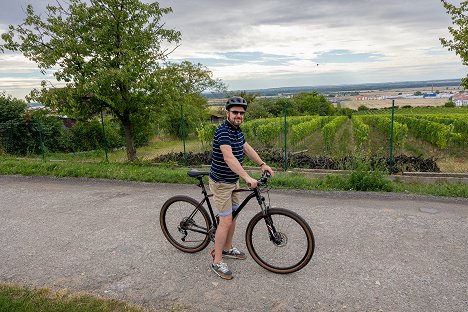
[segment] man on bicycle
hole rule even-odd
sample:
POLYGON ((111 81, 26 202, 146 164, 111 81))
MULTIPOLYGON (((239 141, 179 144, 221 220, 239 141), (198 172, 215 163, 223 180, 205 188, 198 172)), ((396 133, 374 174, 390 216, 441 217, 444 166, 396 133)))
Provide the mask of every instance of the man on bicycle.
POLYGON ((226 121, 217 128, 214 136, 211 167, 210 173, 209 186, 214 198, 215 206, 218 212, 219 222, 215 236, 215 246, 213 263, 211 267, 214 272, 219 276, 226 279, 232 279, 232 273, 229 269, 226 263, 222 262, 222 258, 246 259, 245 254, 233 246, 232 242, 235 229, 236 220, 232 218, 232 212, 238 208, 240 202, 238 193, 233 191, 239 188, 239 177, 243 178, 248 185, 252 188, 257 187, 257 180, 253 179, 244 169, 242 165, 245 153, 250 159, 261 167, 262 172, 267 171, 273 176, 273 170, 267 165, 262 160, 255 150, 246 142, 240 126, 244 120, 244 115, 248 105, 245 99, 241 97, 235 96, 228 99, 225 107, 227 116, 226 121))

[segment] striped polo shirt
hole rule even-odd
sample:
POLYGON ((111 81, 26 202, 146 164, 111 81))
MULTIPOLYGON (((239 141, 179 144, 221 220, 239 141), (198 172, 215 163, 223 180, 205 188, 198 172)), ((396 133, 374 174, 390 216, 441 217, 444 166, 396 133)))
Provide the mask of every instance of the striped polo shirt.
POLYGON ((232 149, 233 154, 242 165, 244 154, 244 150, 243 148, 245 141, 244 135, 240 127, 236 127, 234 126, 226 120, 224 123, 217 127, 214 136, 212 156, 210 175, 211 179, 216 182, 231 183, 236 183, 240 177, 230 169, 224 160, 224 158, 220 148, 221 145, 230 145, 232 149))

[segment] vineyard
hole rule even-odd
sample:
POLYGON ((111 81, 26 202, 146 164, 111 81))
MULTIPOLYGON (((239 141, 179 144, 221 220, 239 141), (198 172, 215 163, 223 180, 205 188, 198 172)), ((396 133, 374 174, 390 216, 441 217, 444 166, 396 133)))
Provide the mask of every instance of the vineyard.
MULTIPOLYGON (((390 148, 393 148, 392 156, 407 159, 435 159, 440 161, 447 157, 456 159, 466 166, 468 139, 468 111, 455 109, 444 113, 422 113, 418 112, 406 114, 396 113, 392 128, 391 115, 386 111, 373 112, 368 114, 354 114, 350 116, 300 116, 269 118, 247 121, 241 126, 248 142, 258 150, 277 150, 284 154, 289 155, 289 165, 301 165, 297 161, 299 154, 303 159, 307 158, 327 157, 337 162, 351 155, 365 158, 378 157, 389 158, 390 148)), ((199 139, 209 145, 212 141, 215 125, 202 126, 198 131, 199 139)), ((404 166, 404 170, 415 171, 421 170, 413 167, 412 163, 404 166)), ((438 171, 437 165, 429 165, 432 171, 438 171)), ((315 167, 307 165, 301 167, 315 167)))

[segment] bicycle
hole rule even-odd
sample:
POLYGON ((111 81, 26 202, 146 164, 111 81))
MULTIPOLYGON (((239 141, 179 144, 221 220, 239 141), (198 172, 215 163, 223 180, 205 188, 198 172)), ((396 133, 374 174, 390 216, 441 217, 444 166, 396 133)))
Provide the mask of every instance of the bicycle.
MULTIPOLYGON (((272 272, 282 274, 295 272, 305 267, 313 256, 315 245, 313 232, 305 220, 295 212, 282 208, 270 208, 269 190, 268 185, 269 173, 265 172, 259 180, 257 188, 241 188, 234 192, 250 192, 237 209, 232 213, 233 219, 237 216, 252 198, 256 198, 261 210, 250 221, 247 227, 245 236, 247 248, 254 261, 264 268, 272 272), (266 202, 263 193, 268 193, 268 206, 266 202)), ((165 202, 160 211, 160 225, 164 235, 172 245, 183 252, 192 253, 198 252, 206 248, 210 242, 214 242, 215 234, 219 219, 214 214, 209 198, 214 195, 208 193, 202 179, 210 173, 193 170, 189 170, 188 175, 199 180, 198 185, 201 189, 204 197, 200 202, 186 195, 179 195, 172 197, 165 202), (205 202, 207 204, 208 212, 204 206, 205 202)))

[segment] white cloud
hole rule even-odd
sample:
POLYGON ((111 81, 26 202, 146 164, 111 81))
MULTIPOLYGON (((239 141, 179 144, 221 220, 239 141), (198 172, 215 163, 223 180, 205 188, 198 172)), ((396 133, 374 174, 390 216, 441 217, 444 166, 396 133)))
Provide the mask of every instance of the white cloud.
MULTIPOLYGON (((460 78, 466 75, 466 68, 455 54, 442 47, 439 41, 439 37, 449 37, 447 27, 451 25, 451 20, 439 0, 397 0, 391 1, 371 0, 349 1, 342 0, 238 1, 219 0, 215 1, 177 1, 161 0, 161 7, 172 6, 174 12, 163 17, 166 27, 180 30, 182 34, 181 46, 170 55, 172 60, 185 59, 199 61, 213 71, 214 77, 224 79, 232 89, 241 88, 273 87, 315 84, 331 84, 460 78), (343 51, 340 59, 335 51, 343 51)), ((0 77, 6 77, 10 72, 16 80, 21 73, 39 77, 37 68, 24 58, 0 55, 0 77)), ((31 3, 40 10, 46 3, 42 0, 18 0, 5 3, 0 15, 0 29, 5 30, 5 25, 20 23, 23 15, 21 8, 31 3)), ((0 81, 0 89, 6 86, 0 81)), ((457 4, 461 1, 450 1, 457 4)))

